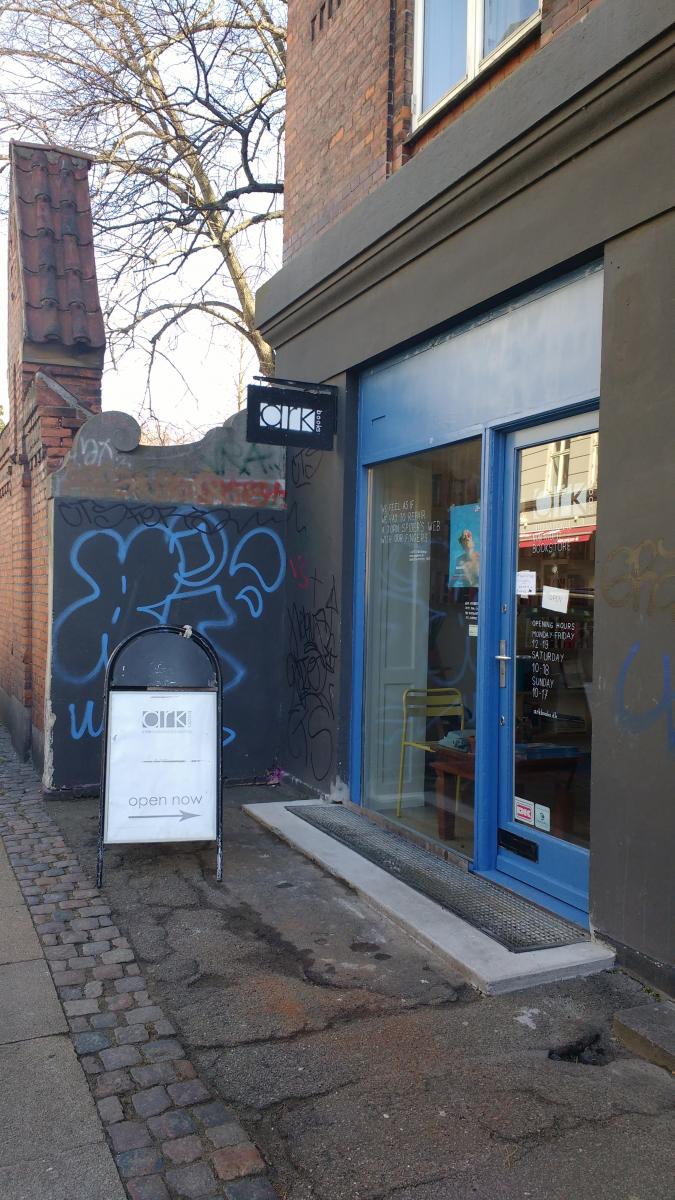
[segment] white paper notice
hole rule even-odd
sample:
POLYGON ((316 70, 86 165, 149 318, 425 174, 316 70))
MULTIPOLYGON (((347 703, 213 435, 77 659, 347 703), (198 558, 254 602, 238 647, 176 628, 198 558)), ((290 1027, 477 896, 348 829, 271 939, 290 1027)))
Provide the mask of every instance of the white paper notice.
POLYGON ((567 613, 569 600, 569 590, 556 588, 544 585, 542 593, 542 608, 563 613, 567 613))
POLYGON ((516 595, 525 597, 536 594, 536 586, 537 582, 536 571, 527 570, 517 571, 516 578, 516 595))
POLYGON ((217 760, 220 738, 217 728, 217 698, 215 692, 181 691, 111 691, 109 701, 104 844, 215 840, 217 824, 217 760))

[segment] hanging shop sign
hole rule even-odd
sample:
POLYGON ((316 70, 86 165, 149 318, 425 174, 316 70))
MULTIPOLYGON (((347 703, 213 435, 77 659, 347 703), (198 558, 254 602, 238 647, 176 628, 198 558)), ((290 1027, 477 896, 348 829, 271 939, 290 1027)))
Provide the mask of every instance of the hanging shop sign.
POLYGON ((108 661, 105 684, 103 755, 97 869, 97 887, 102 883, 104 849, 107 845, 193 841, 214 841, 217 845, 217 878, 222 880, 221 685, 219 661, 211 644, 189 627, 157 626, 134 633, 117 647, 108 661))
POLYGON ((258 376, 259 381, 248 386, 247 399, 247 441, 257 443, 331 450, 336 429, 338 389, 331 385, 321 385, 280 379, 268 380, 258 376))

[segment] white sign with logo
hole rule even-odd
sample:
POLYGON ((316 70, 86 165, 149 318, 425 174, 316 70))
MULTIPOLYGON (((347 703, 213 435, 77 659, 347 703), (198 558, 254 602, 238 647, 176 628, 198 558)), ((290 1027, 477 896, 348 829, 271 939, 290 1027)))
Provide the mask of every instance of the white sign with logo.
POLYGON ((215 691, 112 691, 109 695, 104 844, 215 840, 217 836, 217 756, 220 740, 217 725, 217 696, 215 691))

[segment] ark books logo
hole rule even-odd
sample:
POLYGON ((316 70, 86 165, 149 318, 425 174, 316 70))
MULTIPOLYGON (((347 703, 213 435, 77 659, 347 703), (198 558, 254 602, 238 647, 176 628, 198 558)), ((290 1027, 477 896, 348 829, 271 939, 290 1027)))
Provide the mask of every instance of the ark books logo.
POLYGON ((320 410, 299 405, 279 404, 264 404, 260 410, 260 423, 262 428, 317 433, 321 431, 322 423, 322 414, 320 410))
POLYGON ((191 725, 191 711, 183 709, 179 710, 143 710, 141 723, 144 730, 174 730, 189 729, 191 725))

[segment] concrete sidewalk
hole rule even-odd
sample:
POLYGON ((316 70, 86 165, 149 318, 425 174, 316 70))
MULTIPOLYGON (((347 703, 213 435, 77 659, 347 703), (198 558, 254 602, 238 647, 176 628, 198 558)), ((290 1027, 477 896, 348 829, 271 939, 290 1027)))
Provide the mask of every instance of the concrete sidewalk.
POLYGON ((103 894, 91 885, 72 850, 66 845, 40 797, 39 782, 29 765, 17 762, 4 729, 0 731, 0 835, 6 848, 0 851, 0 1194, 3 1200, 161 1200, 277 1200, 263 1160, 236 1117, 197 1074, 163 1009, 152 1000, 131 946, 116 924, 103 894))
MULTIPOLYGON (((130 1200, 404 1200, 645 1200, 670 1200, 675 1163, 675 1086, 669 1072, 633 1057, 610 1035, 614 1012, 650 1002, 642 986, 619 971, 532 988, 514 995, 482 998, 429 949, 419 945, 363 899, 252 822, 240 805, 294 798, 290 789, 243 788, 226 792, 224 883, 215 883, 213 846, 125 847, 106 855, 105 895, 93 888, 98 804, 92 801, 42 804, 34 776, 6 753, 0 767, 0 824, 43 945, 76 1051, 105 1127, 105 1141, 90 1141, 91 1105, 81 1104, 83 1134, 72 1155, 88 1150, 109 1165, 111 1153, 130 1200)), ((35 1130, 32 1161, 41 1164, 40 1191, 29 1176, 0 1179, 2 1200, 118 1198, 116 1190, 78 1192, 73 1174, 65 1193, 53 1184, 65 1157, 48 1128, 43 1147, 35 1130)), ((46 1024, 40 1041, 64 1044, 61 1058, 37 1065, 38 1084, 57 1095, 58 1079, 69 1080, 65 1034, 46 1024)), ((15 1147, 23 1120, 36 1121, 40 1106, 15 1120, 0 1099, 15 1147)), ((12 937, 29 953, 37 953, 26 922, 12 937)), ((11 877, 5 871, 7 910, 20 909, 11 877)), ((25 1176, 32 1158, 17 1160, 25 1176)))
POLYGON ((4 849, 0 841, 0 1196, 13 1200, 122 1200, 126 1195, 104 1136, 104 1130, 82 1069, 73 1050, 66 1019, 29 914, 4 849))

